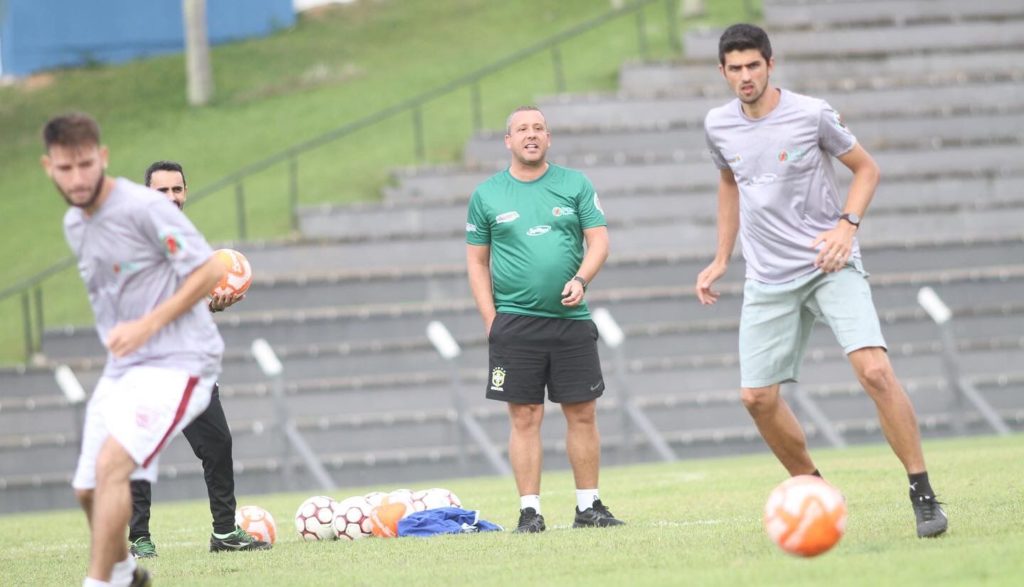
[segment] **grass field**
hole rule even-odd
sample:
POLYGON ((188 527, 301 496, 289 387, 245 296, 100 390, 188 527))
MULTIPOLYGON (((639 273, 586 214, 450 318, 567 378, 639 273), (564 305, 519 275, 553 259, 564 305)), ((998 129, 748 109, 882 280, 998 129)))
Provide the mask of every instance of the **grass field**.
MULTIPOLYGON (((139 180, 147 165, 158 158, 182 161, 193 192, 255 161, 444 84, 611 9, 613 2, 588 0, 493 2, 486 0, 443 0, 435 2, 364 1, 307 14, 296 26, 267 38, 214 47, 212 55, 217 96, 211 106, 192 110, 185 103, 183 57, 178 55, 141 60, 118 66, 99 66, 44 74, 13 86, 0 88, 0 276, 0 291, 68 256, 59 221, 66 206, 39 168, 39 131, 50 115, 69 110, 84 110, 97 116, 112 154, 110 173, 139 180)), ((415 163, 410 115, 402 115, 299 158, 300 202, 368 200, 376 197, 391 168, 415 163)), ((635 18, 614 20, 562 46, 567 91, 612 90, 622 61, 638 55, 635 18)), ((542 54, 485 79, 481 87, 484 127, 499 128, 510 108, 555 92, 550 55, 542 54)), ((426 155, 430 162, 455 162, 472 130, 469 90, 460 90, 427 105, 423 112, 426 155)), ((253 177, 245 186, 249 238, 278 237, 289 232, 286 166, 279 165, 253 177)), ((74 269, 46 282, 43 319, 48 326, 89 323, 88 305, 74 269)), ((233 186, 190 208, 191 219, 213 241, 237 238, 233 186)), ((0 365, 23 361, 21 299, 0 299, 0 365)), ((672 57, 664 4, 658 1, 644 11, 650 58, 672 57)), ((750 0, 710 1, 707 17, 680 26, 729 22, 744 18, 750 0)))
MULTIPOLYGON (((850 586, 1022 585, 1024 574, 1024 436, 926 442, 931 476, 952 522, 948 534, 935 540, 916 539, 903 472, 886 445, 875 445, 815 453, 818 465, 846 496, 849 510, 848 533, 834 550, 816 559, 799 559, 780 553, 761 528, 761 508, 770 490, 784 475, 770 454, 604 469, 601 495, 617 516, 628 521, 628 527, 609 530, 570 530, 574 501, 570 474, 561 471, 544 476, 543 509, 550 529, 542 535, 515 535, 510 532, 428 538, 368 539, 352 543, 303 543, 290 528, 293 512, 304 498, 319 491, 240 498, 240 504, 257 503, 274 513, 282 536, 270 553, 207 554, 209 515, 206 502, 159 502, 158 489, 151 527, 161 556, 145 563, 160 585, 250 586, 255 585, 721 585, 850 586)), ((0 517, 0 585, 75 585, 85 573, 88 536, 84 520, 78 511, 0 517)), ((513 481, 490 477, 418 483, 414 489, 441 485, 456 491, 467 508, 481 510, 482 517, 511 528, 517 516, 513 481)), ((337 490, 335 498, 397 487, 355 487, 337 490)))

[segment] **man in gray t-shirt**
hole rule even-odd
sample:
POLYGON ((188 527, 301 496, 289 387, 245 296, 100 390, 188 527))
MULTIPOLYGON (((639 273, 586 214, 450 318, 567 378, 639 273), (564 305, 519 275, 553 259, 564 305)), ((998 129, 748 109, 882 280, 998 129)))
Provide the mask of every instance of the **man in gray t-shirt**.
POLYGON ((69 206, 64 219, 65 238, 76 257, 94 314, 98 335, 108 350, 107 364, 87 406, 80 454, 72 484, 89 522, 91 533, 90 563, 84 586, 149 584, 149 574, 130 557, 123 535, 131 510, 129 479, 133 474, 155 482, 158 456, 170 439, 207 407, 220 364, 224 344, 203 300, 227 271, 189 220, 162 195, 121 178, 106 177, 108 150, 101 144, 98 124, 86 114, 71 114, 52 118, 44 128, 43 167, 69 206))
POLYGON ((741 24, 727 28, 719 43, 720 70, 738 98, 710 111, 705 120, 706 139, 713 161, 720 170, 718 197, 718 246, 715 258, 697 277, 696 294, 702 304, 714 304, 719 295, 711 286, 726 273, 738 233, 747 267, 739 336, 742 400, 767 444, 791 475, 819 474, 808 452, 802 428, 780 393, 780 384, 796 380, 813 323, 817 319, 827 322, 845 351, 862 386, 876 404, 883 432, 908 474, 918 537, 942 535, 949 523, 929 484, 915 411, 892 370, 855 236, 879 181, 879 168, 827 102, 773 87, 769 78, 775 63, 767 34, 757 26, 741 24), (832 163, 834 157, 854 173, 846 198, 841 198, 832 163))

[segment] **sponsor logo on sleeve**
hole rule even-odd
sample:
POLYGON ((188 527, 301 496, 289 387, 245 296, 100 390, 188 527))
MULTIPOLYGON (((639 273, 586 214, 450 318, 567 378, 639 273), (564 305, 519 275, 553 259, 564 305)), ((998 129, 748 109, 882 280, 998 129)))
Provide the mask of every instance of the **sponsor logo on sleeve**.
POLYGON ((839 112, 833 111, 834 118, 834 122, 837 128, 844 130, 848 130, 848 128, 839 112))
POLYGON ((508 223, 517 220, 520 216, 517 211, 509 211, 496 216, 495 221, 497 224, 508 223))
POLYGON ((169 258, 176 259, 184 256, 184 242, 180 234, 174 230, 168 230, 162 232, 158 235, 164 247, 165 253, 169 258))
POLYGON ((593 203, 596 209, 603 215, 605 214, 605 213, 602 207, 597 193, 595 192, 593 200, 593 203))
POLYGON ((466 232, 477 232, 477 226, 474 224, 470 223, 466 223, 466 232))

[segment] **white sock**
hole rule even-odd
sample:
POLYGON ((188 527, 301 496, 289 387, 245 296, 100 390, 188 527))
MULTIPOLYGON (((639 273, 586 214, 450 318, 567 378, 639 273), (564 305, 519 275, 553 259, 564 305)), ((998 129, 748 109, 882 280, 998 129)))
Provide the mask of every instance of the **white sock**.
POLYGON ((592 507, 594 501, 599 500, 599 494, 598 489, 576 489, 576 495, 577 507, 581 512, 592 507))
POLYGON ((134 572, 137 565, 135 558, 130 554, 123 560, 115 564, 112 571, 110 585, 130 585, 132 581, 134 572))
POLYGON ((524 495, 520 497, 520 510, 523 510, 527 508, 532 508, 539 514, 541 514, 540 497, 539 495, 524 495))
POLYGON ((110 583, 87 577, 83 582, 83 587, 111 587, 110 583))

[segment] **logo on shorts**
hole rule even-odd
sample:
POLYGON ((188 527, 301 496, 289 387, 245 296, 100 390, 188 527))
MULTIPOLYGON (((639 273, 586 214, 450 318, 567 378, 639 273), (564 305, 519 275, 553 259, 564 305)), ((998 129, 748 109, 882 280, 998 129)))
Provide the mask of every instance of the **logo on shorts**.
POLYGON ((492 370, 491 381, 491 385, 490 389, 494 391, 504 391, 503 387, 506 377, 506 372, 504 368, 500 367, 496 367, 492 370))

